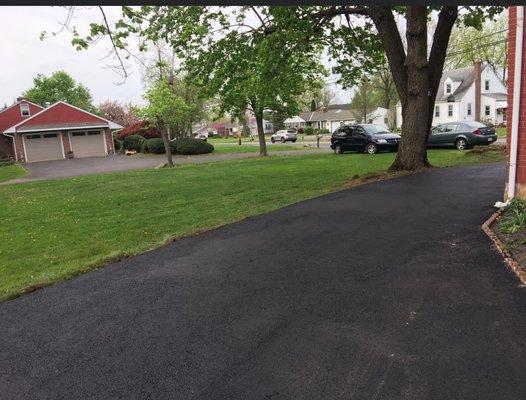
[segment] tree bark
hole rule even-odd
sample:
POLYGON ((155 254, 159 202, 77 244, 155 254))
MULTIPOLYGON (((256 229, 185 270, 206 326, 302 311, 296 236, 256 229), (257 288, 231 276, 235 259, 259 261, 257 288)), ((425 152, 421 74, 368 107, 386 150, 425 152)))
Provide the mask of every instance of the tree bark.
POLYGON ((391 8, 387 6, 383 7, 371 6, 370 14, 382 40, 393 77, 400 99, 402 107, 402 140, 394 162, 389 170, 417 170, 431 167, 427 157, 427 139, 430 131, 433 115, 434 103, 444 64, 447 47, 451 30, 458 14, 457 7, 453 6, 444 6, 441 10, 438 23, 435 31, 433 43, 428 62, 427 51, 427 6, 408 6, 406 18, 407 24, 406 34, 407 44, 407 56, 405 53, 402 42, 391 8))
POLYGON ((268 155, 267 153, 265 137, 264 133, 263 120, 263 110, 254 110, 257 128, 259 143, 259 150, 260 157, 265 157, 268 155))
POLYGON ((430 98, 428 94, 429 80, 429 75, 427 55, 427 6, 409 6, 407 13, 407 27, 406 31, 407 45, 407 54, 405 62, 407 73, 407 95, 402 104, 402 140, 394 162, 391 166, 390 170, 419 170, 430 166, 427 157, 427 147, 426 143, 430 125, 428 119, 430 107, 430 98))
POLYGON ((166 129, 162 128, 160 131, 164 146, 167 160, 167 166, 172 167, 173 167, 173 163, 171 149, 170 140, 166 129))

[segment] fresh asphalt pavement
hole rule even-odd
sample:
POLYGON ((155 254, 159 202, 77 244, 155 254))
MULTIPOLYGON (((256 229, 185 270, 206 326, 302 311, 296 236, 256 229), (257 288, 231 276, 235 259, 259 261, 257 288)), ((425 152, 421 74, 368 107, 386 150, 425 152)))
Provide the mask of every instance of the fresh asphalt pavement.
POLYGON ((0 305, 0 399, 433 399, 526 399, 526 291, 509 271, 479 226, 493 212, 492 204, 501 198, 504 179, 503 163, 436 170, 356 187, 306 201, 185 239, 0 305))

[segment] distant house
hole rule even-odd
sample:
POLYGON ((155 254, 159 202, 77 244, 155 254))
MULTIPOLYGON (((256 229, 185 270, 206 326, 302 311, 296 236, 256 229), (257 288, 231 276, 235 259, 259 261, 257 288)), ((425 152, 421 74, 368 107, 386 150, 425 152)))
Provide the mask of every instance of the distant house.
MULTIPOLYGON (((432 125, 456 121, 473 121, 490 122, 494 124, 506 123, 507 97, 507 88, 493 70, 487 65, 477 62, 471 67, 446 71, 442 75, 435 101, 432 125)), ((400 101, 396 107, 396 124, 399 129, 402 125, 402 113, 400 101)))
POLYGON ((123 127, 113 122, 61 101, 46 108, 41 107, 20 97, 15 104, 0 113, 0 127, 2 135, 3 149, 7 138, 10 155, 20 162, 29 162, 62 159, 71 154, 76 158, 108 155, 115 153, 111 131, 123 127))
POLYGON ((285 127, 290 128, 303 128, 307 126, 310 126, 316 129, 326 129, 331 132, 338 128, 342 123, 352 123, 356 122, 356 118, 355 113, 344 105, 331 105, 333 106, 323 108, 319 110, 313 111, 303 112, 298 115, 284 120, 285 127))

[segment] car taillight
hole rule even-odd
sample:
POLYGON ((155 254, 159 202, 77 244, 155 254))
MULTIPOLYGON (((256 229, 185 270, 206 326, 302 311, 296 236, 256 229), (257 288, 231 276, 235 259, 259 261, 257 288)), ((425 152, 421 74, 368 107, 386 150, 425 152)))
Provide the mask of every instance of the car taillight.
POLYGON ((482 131, 481 133, 480 129, 478 129, 474 131, 473 134, 476 135, 482 135, 482 131))

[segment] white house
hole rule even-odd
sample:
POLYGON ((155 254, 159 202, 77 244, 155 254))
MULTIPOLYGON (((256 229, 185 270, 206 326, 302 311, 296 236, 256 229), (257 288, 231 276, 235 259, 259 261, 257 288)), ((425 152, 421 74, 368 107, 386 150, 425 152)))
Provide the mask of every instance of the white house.
MULTIPOLYGON (((473 121, 490 122, 494 124, 506 123, 507 95, 507 88, 490 66, 476 62, 474 66, 466 68, 444 71, 439 86, 435 102, 432 126, 455 121, 473 121)), ((396 126, 401 129, 402 123, 402 111, 400 101, 396 107, 396 126)))

